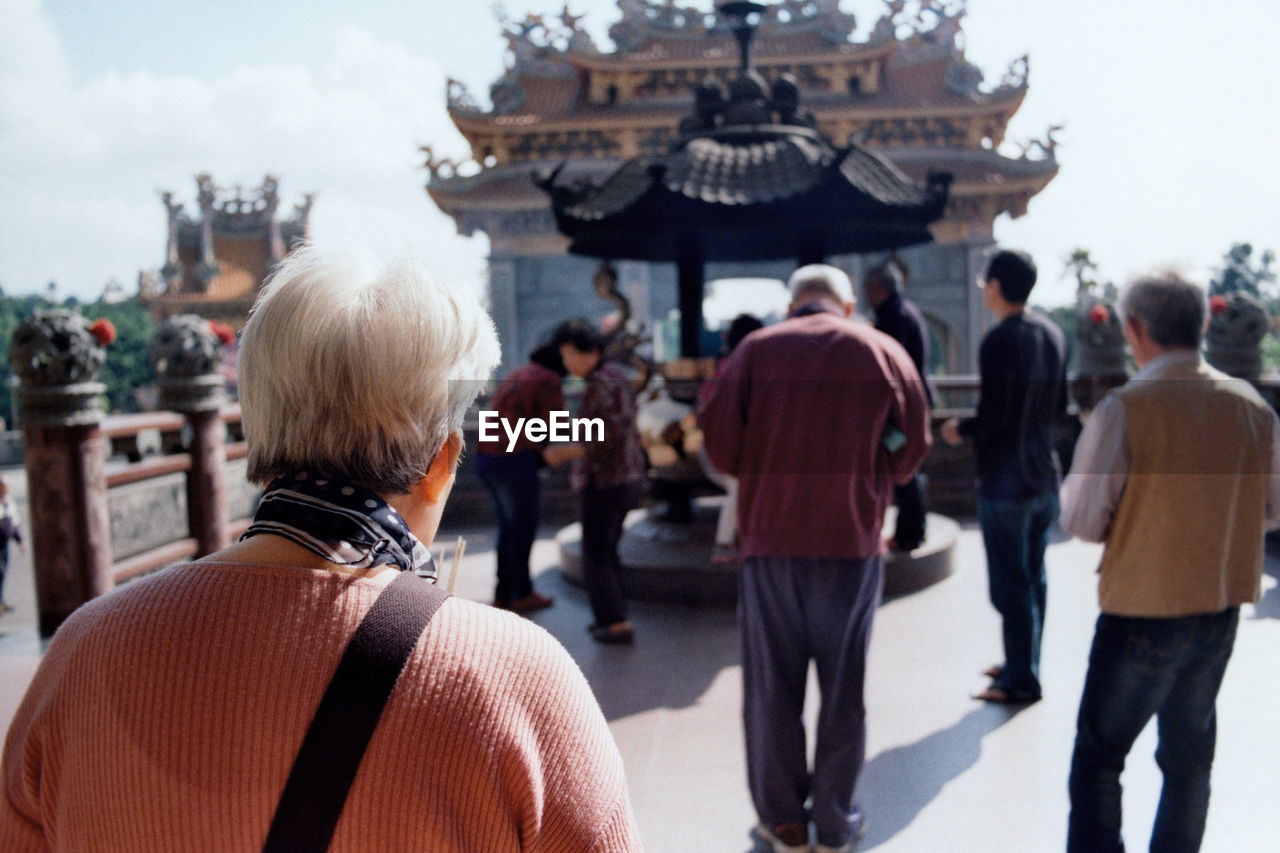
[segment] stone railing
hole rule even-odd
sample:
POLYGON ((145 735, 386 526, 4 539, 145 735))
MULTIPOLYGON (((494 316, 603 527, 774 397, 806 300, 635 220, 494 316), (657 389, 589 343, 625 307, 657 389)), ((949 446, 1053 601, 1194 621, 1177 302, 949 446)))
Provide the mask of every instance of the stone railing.
POLYGON ((221 407, 211 428, 197 429, 189 413, 161 412, 106 417, 100 424, 102 436, 109 444, 105 475, 109 516, 112 582, 118 584, 176 561, 211 553, 234 539, 247 528, 258 491, 243 481, 243 460, 247 451, 241 432, 238 405, 221 407), (204 493, 202 483, 222 496, 204 493))
POLYGON ((161 406, 169 411, 105 418, 100 401, 104 386, 96 379, 115 331, 101 321, 92 325, 73 311, 58 309, 38 313, 17 328, 10 343, 10 361, 19 382, 39 627, 47 637, 81 604, 110 590, 117 583, 175 561, 210 553, 224 547, 244 523, 230 521, 227 462, 244 456, 237 407, 226 405, 223 378, 217 373, 221 346, 208 322, 190 315, 164 321, 152 339, 149 354, 157 373, 161 406), (181 480, 159 499, 139 500, 137 483, 162 483, 175 475, 181 480), (167 532, 155 508, 185 509, 185 516, 167 532), (140 436, 159 435, 161 454, 144 457, 140 436), (125 460, 110 462, 113 451, 125 460))

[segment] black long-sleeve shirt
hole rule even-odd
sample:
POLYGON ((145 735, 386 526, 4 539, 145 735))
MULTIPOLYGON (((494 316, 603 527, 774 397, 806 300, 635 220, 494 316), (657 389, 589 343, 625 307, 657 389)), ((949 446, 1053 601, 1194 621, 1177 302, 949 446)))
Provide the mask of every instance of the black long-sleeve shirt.
POLYGON ((878 306, 874 307, 874 327, 898 341, 911 357, 924 384, 924 391, 929 404, 933 405, 933 394, 927 380, 930 347, 926 324, 923 315, 915 304, 898 293, 892 293, 878 306))
POLYGON ((1007 317, 985 335, 979 351, 980 397, 976 416, 961 422, 958 431, 974 440, 980 481, 980 496, 987 498, 1023 498, 1057 490, 1060 471, 1051 436, 1052 423, 1067 410, 1064 336, 1055 324, 1032 312, 1024 312, 1007 317))

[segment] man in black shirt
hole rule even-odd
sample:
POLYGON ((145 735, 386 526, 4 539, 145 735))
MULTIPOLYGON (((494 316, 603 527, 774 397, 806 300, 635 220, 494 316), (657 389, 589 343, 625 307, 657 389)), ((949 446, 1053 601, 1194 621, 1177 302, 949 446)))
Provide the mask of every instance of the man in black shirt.
MULTIPOLYGON (((922 378, 926 376, 929 357, 929 342, 924 318, 917 306, 902 295, 903 274, 896 260, 868 270, 864 280, 864 291, 874 313, 874 327, 898 341, 908 353, 922 378)), ((921 478, 918 472, 909 482, 893 488, 898 511, 894 534, 889 543, 892 550, 910 552, 919 546, 925 537, 926 512, 921 478)), ((932 404, 932 396, 927 382, 922 379, 927 400, 932 404)))
POLYGON ((1065 349, 1062 332, 1051 322, 1026 308, 1026 300, 1037 278, 1034 263, 1025 252, 1001 251, 991 259, 982 285, 987 306, 1001 321, 986 334, 979 351, 980 398, 976 416, 962 421, 952 419, 942 426, 942 438, 955 445, 968 436, 974 443, 979 474, 979 514, 988 560, 991 601, 1002 617, 1005 663, 986 670, 993 682, 975 698, 996 702, 1017 703, 1037 701, 1041 695, 1038 666, 1046 599, 1044 556, 1050 527, 1057 517, 1059 468, 1051 440, 1052 423, 1066 410, 1065 349))

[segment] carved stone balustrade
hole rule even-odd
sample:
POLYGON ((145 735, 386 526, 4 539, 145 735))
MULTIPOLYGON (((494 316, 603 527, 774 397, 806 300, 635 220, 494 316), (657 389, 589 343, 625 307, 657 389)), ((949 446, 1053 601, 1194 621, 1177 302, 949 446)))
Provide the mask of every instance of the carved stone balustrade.
POLYGON ((105 358, 104 349, 85 318, 73 311, 59 309, 40 311, 17 327, 10 342, 10 364, 19 381, 18 394, 22 412, 40 632, 50 635, 78 606, 112 587, 109 522, 106 501, 104 442, 99 425, 103 415, 100 398, 106 386, 96 380, 105 358))

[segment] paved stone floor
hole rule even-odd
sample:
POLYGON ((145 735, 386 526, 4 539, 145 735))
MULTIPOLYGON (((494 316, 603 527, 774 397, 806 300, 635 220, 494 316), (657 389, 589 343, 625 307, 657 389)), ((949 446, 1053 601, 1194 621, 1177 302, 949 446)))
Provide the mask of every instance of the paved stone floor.
MULTIPOLYGON (((1058 540, 1049 549, 1050 601, 1043 659, 1046 699, 1017 713, 967 698, 984 683, 978 671, 998 659, 997 621, 986 600, 984 558, 978 531, 967 524, 959 540, 955 575, 926 590, 885 603, 878 614, 868 678, 869 744, 860 795, 871 824, 861 850, 897 851, 1056 851, 1064 845, 1066 811, 1065 781, 1076 711, 1096 609, 1093 596, 1097 546, 1058 540)), ((597 694, 626 760, 633 800, 647 849, 656 853, 755 853, 748 831, 754 819, 745 784, 739 716, 740 677, 733 611, 640 603, 633 608, 638 643, 630 648, 596 646, 583 630, 590 618, 584 593, 559 576, 551 529, 544 529, 534 552, 540 590, 557 596, 557 604, 534 619, 561 640, 582 666, 597 694)), ((1264 601, 1244 611, 1237 647, 1220 699, 1218 754, 1205 852, 1237 853, 1277 849, 1276 803, 1280 801, 1280 606, 1280 564, 1270 561, 1264 601)), ((18 610, 0 618, 0 725, 6 726, 39 659, 29 564, 16 552, 5 593, 18 610)), ((1144 849, 1160 786, 1150 727, 1132 753, 1124 781, 1128 843, 1132 850, 1144 849)), ((465 531, 469 547, 459 577, 457 593, 483 601, 491 593, 493 555, 488 531, 465 531)), ((447 531, 436 541, 450 544, 458 531, 447 531)))

